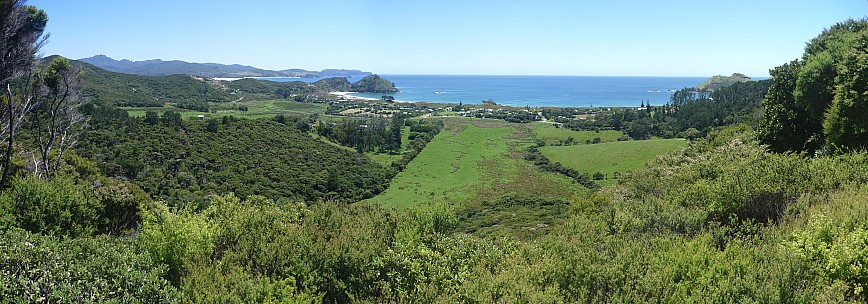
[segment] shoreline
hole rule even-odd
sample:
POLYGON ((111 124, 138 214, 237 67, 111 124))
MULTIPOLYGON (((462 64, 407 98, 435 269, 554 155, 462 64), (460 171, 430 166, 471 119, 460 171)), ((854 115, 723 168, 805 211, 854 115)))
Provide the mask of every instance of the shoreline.
MULTIPOLYGON (((329 92, 328 94, 337 96, 342 97, 349 100, 354 100, 375 101, 382 101, 382 99, 368 97, 364 97, 351 95, 349 94, 355 94, 360 92, 329 92)), ((409 103, 409 101, 393 100, 393 102, 396 102, 409 103)))

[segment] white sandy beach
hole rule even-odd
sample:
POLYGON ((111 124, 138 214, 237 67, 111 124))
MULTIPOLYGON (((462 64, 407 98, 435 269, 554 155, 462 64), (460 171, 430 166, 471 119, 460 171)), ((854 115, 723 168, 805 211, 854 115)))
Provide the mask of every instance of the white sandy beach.
POLYGON ((335 95, 341 97, 343 97, 350 100, 363 100, 374 101, 381 100, 376 98, 362 97, 350 95, 348 94, 358 93, 356 92, 331 92, 328 94, 335 95))

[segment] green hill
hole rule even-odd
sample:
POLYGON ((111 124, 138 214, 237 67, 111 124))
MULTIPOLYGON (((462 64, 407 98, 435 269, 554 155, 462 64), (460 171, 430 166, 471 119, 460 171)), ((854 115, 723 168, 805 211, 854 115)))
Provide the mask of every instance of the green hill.
MULTIPOLYGON (((367 93, 390 93, 398 91, 393 83, 376 75, 371 75, 351 84, 345 77, 327 78, 311 83, 301 81, 279 82, 248 78, 229 82, 185 75, 147 76, 112 72, 81 61, 71 61, 83 71, 83 94, 92 101, 127 107, 163 107, 165 103, 196 102, 224 102, 240 100, 242 96, 247 98, 243 100, 287 98, 295 94, 306 94, 342 91, 353 91, 367 93)), ((50 61, 54 56, 44 59, 50 61)))
POLYGON ((214 63, 198 63, 176 60, 166 61, 155 59, 142 61, 116 60, 104 55, 97 55, 89 58, 83 58, 78 60, 110 71, 148 76, 164 76, 176 74, 191 75, 203 77, 222 77, 226 78, 257 77, 305 77, 309 78, 330 77, 363 76, 371 75, 373 73, 347 69, 325 69, 321 71, 311 71, 300 69, 290 69, 277 71, 261 69, 250 66, 235 64, 230 65, 214 63))
MULTIPOLYGON (((193 101, 198 102, 218 102, 229 101, 232 97, 229 92, 219 87, 190 76, 182 75, 158 76, 144 76, 111 72, 80 61, 70 61, 82 69, 83 79, 83 90, 84 96, 89 98, 93 101, 109 103, 120 106, 161 106, 167 102, 193 101)), ((52 57, 45 59, 50 61, 52 57)))
POLYGON ((392 82, 382 78, 376 74, 365 77, 357 82, 353 83, 351 88, 353 92, 376 93, 394 93, 399 91, 392 82))
POLYGON ((370 197, 384 190, 388 182, 387 170, 362 154, 335 146, 299 131, 293 123, 286 125, 269 120, 236 120, 226 117, 221 121, 205 121, 173 119, 165 114, 150 123, 148 119, 126 117, 107 107, 91 107, 89 111, 92 127, 82 138, 77 150, 78 154, 96 161, 103 172, 107 175, 133 181, 153 196, 174 203, 200 202, 211 194, 234 193, 241 197, 260 195, 276 200, 285 199, 312 202, 329 199, 354 201, 370 197))
POLYGON ((704 90, 708 90, 713 91, 725 87, 729 86, 735 83, 741 82, 754 81, 749 77, 740 73, 734 73, 730 76, 717 75, 710 78, 701 84, 697 86, 697 89, 704 90))

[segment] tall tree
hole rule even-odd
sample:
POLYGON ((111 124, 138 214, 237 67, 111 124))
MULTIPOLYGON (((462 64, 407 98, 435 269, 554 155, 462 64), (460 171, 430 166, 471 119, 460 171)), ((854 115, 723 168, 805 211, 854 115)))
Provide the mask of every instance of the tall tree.
POLYGON ((2 109, 0 113, 0 119, 3 125, 0 131, 0 135, 7 145, 4 158, 2 179, 0 179, 0 189, 4 188, 7 182, 16 131, 24 119, 26 113, 35 106, 36 101, 32 75, 37 52, 44 43, 47 36, 43 34, 48 18, 45 12, 34 7, 25 5, 23 0, 0 0, 0 88, 4 93, 2 109))
POLYGON ((793 96, 799 69, 801 65, 797 59, 769 71, 772 77, 772 83, 766 96, 762 103, 764 110, 764 118, 760 125, 759 134, 761 142, 768 145, 773 150, 777 152, 792 151, 801 151, 811 135, 801 124, 805 121, 806 111, 797 105, 793 96))
MULTIPOLYGON (((809 42, 801 59, 784 65, 772 71, 773 83, 763 104, 765 109, 760 135, 762 141, 775 151, 783 151, 812 152, 825 146, 832 147, 843 143, 847 146, 854 146, 852 141, 838 142, 860 130, 843 128, 847 123, 841 120, 828 122, 829 118, 843 118, 849 115, 828 115, 829 111, 841 111, 845 109, 856 110, 845 103, 859 100, 838 94, 848 95, 850 89, 841 89, 852 76, 839 77, 840 70, 858 74, 859 60, 855 54, 866 48, 858 44, 856 38, 868 31, 868 20, 850 20, 833 25, 809 42), (842 100, 837 108, 832 108, 833 100, 842 100), (834 136, 838 139, 826 139, 827 135, 834 136), (853 67, 844 67, 849 61, 853 67)), ((849 123, 850 128, 856 126, 849 123)))
POLYGON ((404 120, 400 114, 394 114, 392 118, 391 123, 389 129, 389 133, 387 137, 387 144, 388 150, 395 152, 400 151, 402 143, 402 136, 401 132, 404 125, 404 120))
POLYGON ((838 66, 836 79, 837 85, 831 107, 826 112, 824 128, 828 143, 835 149, 868 149, 868 31, 863 31, 858 38, 852 49, 838 66))
POLYGON ((41 86, 42 94, 37 106, 31 114, 29 119, 35 134, 39 150, 40 158, 36 167, 36 173, 47 179, 52 177, 52 173, 56 170, 65 151, 75 145, 78 134, 81 130, 85 119, 78 109, 82 100, 79 93, 80 69, 70 64, 69 59, 58 57, 46 65, 45 70, 38 74, 39 79, 36 84, 41 86))

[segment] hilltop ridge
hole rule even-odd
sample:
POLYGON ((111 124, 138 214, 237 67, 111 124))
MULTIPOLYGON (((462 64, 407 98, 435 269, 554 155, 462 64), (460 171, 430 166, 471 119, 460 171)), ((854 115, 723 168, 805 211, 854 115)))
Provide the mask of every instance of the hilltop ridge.
POLYGON ((117 60, 105 55, 97 55, 87 58, 83 58, 78 60, 109 71, 123 73, 150 76, 163 76, 179 74, 217 78, 267 77, 302 77, 306 78, 337 77, 368 76, 374 73, 351 69, 326 69, 319 71, 310 71, 302 69, 289 69, 276 71, 272 70, 260 69, 255 67, 237 64, 201 63, 186 62, 178 60, 166 61, 159 59, 155 59, 140 61, 133 61, 125 59, 117 60))
MULTIPOLYGON (((363 93, 390 93, 398 91, 393 83, 374 74, 362 78, 352 83, 345 77, 324 78, 312 83, 300 81, 280 82, 252 79, 252 78, 233 81, 218 81, 213 78, 178 74, 155 76, 141 75, 111 71, 86 62, 73 60, 72 64, 81 68, 83 79, 83 94, 91 100, 104 102, 118 106, 147 107, 160 107, 169 102, 225 102, 237 100, 242 96, 249 98, 285 98, 294 94, 303 94, 322 93, 351 90, 363 93)), ((56 55, 44 58, 49 63, 56 55)))
POLYGON ((717 75, 710 78, 695 88, 703 90, 708 90, 713 91, 740 82, 755 81, 747 76, 743 74, 739 73, 734 73, 730 76, 717 75))

